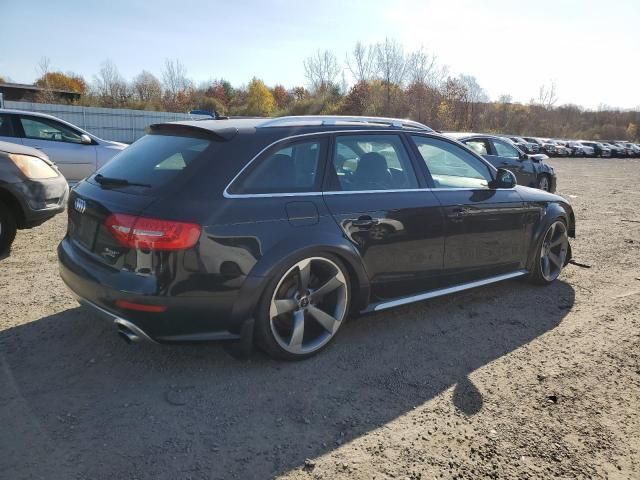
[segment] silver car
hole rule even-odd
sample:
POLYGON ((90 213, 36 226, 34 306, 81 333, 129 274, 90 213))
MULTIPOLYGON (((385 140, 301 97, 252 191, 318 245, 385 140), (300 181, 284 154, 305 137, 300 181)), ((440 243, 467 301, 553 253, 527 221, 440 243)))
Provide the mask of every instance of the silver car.
POLYGON ((76 183, 94 172, 127 146, 126 144, 101 139, 63 120, 46 114, 16 110, 0 109, 0 141, 19 143, 41 150, 54 162, 62 173, 71 184, 76 183))

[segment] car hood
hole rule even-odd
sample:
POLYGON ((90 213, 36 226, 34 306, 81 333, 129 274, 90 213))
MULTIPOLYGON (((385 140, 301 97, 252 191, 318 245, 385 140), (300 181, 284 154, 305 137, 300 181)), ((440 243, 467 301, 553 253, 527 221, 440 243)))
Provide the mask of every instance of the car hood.
POLYGON ((130 145, 123 143, 114 141, 102 140, 101 141, 101 145, 111 148, 119 150, 123 150, 130 145))
POLYGON ((539 201, 544 202, 562 202, 570 206, 570 204, 567 200, 559 195, 551 193, 535 188, 518 185, 516 189, 523 199, 524 201, 535 202, 539 201))

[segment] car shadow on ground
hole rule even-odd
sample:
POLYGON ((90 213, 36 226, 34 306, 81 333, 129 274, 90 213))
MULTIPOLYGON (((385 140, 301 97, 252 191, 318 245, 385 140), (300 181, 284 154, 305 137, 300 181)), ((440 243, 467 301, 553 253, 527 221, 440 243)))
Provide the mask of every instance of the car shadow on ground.
POLYGON ((321 456, 354 439, 381 427, 454 386, 452 401, 461 414, 473 415, 483 408, 482 386, 474 385, 468 376, 474 371, 528 343, 556 327, 574 304, 574 289, 561 280, 548 287, 535 287, 521 281, 510 282, 354 319, 344 325, 336 341, 320 355, 301 363, 274 362, 258 352, 248 361, 234 360, 220 345, 127 345, 115 336, 113 327, 80 308, 73 308, 0 333, 0 469, 9 478, 265 478, 303 467, 305 459, 321 456))

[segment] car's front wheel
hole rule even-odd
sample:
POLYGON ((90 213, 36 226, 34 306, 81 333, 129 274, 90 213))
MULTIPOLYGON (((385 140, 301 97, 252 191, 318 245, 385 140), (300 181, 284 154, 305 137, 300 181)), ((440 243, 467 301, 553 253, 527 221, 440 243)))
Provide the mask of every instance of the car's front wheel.
POLYGON ((537 188, 545 191, 549 191, 551 186, 551 183, 549 178, 548 175, 543 174, 539 176, 538 180, 538 184, 537 188))
POLYGON ((543 285, 548 285, 558 278, 566 262, 569 249, 568 234, 567 227, 565 223, 561 218, 557 218, 547 229, 538 246, 533 267, 529 278, 535 283, 543 285))
POLYGON ((265 352, 276 358, 290 360, 304 359, 315 354, 328 345, 335 336, 346 317, 349 310, 350 296, 350 288, 347 270, 339 259, 330 254, 304 258, 280 270, 268 286, 261 299, 256 317, 256 338, 259 345, 265 352))
POLYGON ((0 201, 0 255, 8 251, 15 237, 17 228, 15 215, 13 213, 5 204, 0 201))

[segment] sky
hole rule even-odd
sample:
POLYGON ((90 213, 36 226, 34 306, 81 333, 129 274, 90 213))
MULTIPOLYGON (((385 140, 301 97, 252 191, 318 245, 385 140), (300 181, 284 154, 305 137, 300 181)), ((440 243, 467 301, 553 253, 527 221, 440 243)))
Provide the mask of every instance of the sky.
MULTIPOLYGON (((516 101, 527 102, 538 94, 539 86, 555 83, 559 104, 572 103, 594 109, 602 105, 621 108, 640 107, 640 0, 531 0, 467 0, 322 0, 318 1, 272 0, 147 1, 131 0, 56 0, 0 0, 2 39, 0 43, 0 76, 22 83, 31 83, 38 77, 38 64, 43 57, 49 57, 52 70, 77 72, 90 81, 106 59, 112 60, 127 80, 145 68, 160 77, 165 58, 178 58, 186 67, 188 76, 197 83, 223 77, 235 85, 246 84, 254 75, 270 85, 282 84, 288 87, 305 84, 303 60, 319 49, 331 49, 342 63, 357 41, 374 44, 390 37, 402 44, 406 52, 423 48, 454 74, 472 74, 493 100, 506 93, 516 101)), ((345 65, 345 76, 350 79, 345 65)))

